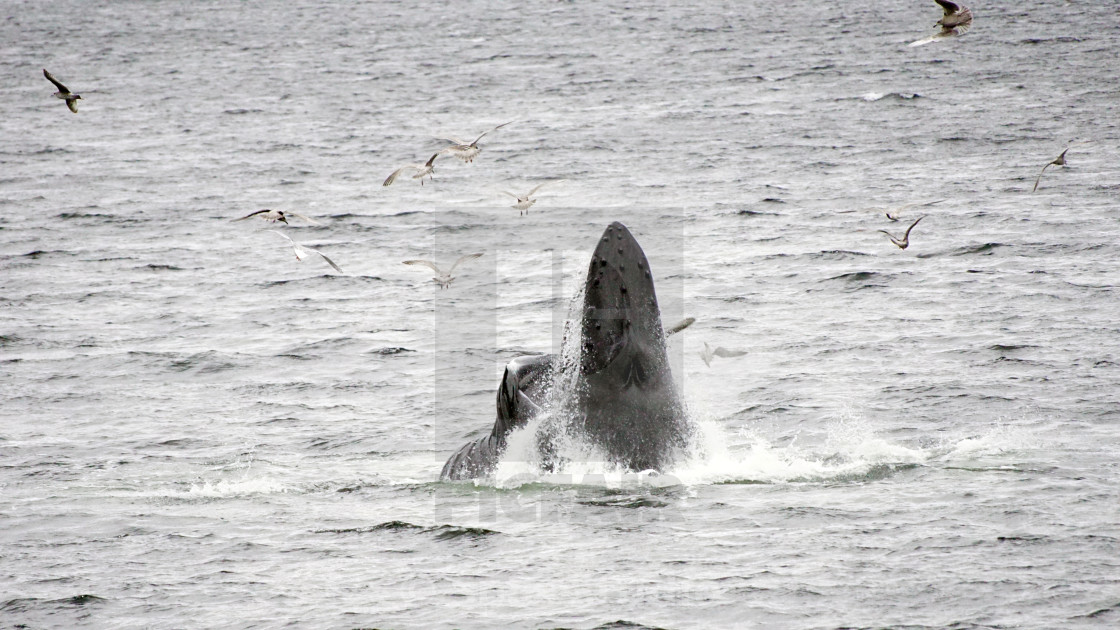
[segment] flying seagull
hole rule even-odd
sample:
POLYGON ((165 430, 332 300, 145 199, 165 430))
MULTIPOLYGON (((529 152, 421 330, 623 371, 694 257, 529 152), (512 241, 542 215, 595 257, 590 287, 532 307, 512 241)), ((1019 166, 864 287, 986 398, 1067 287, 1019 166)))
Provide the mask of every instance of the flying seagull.
POLYGON ((74 113, 78 112, 76 101, 82 98, 79 94, 74 94, 64 85, 56 79, 44 68, 43 73, 46 79, 53 83, 58 90, 53 96, 65 100, 67 107, 74 113))
POLYGON ((536 201, 536 199, 532 199, 532 195, 546 185, 553 183, 559 183, 567 180, 552 180, 540 184, 524 195, 519 195, 503 190, 503 193, 516 199, 516 203, 512 207, 521 211, 521 215, 527 214, 529 209, 536 201))
POLYGON ((675 325, 665 330, 665 336, 667 337, 680 332, 692 325, 696 320, 692 317, 688 317, 683 319, 675 325))
POLYGON ((934 25, 942 27, 940 31, 926 38, 912 42, 908 46, 918 46, 949 37, 959 36, 964 34, 970 29, 973 19, 971 11, 966 7, 947 0, 934 0, 943 8, 944 16, 934 25))
POLYGON ((269 222, 281 222, 288 224, 287 216, 295 217, 316 225, 322 225, 320 222, 301 214, 293 212, 285 212, 281 210, 263 209, 249 214, 243 217, 233 220, 232 222, 242 221, 257 216, 269 222))
POLYGON ((923 216, 914 221, 905 232, 904 236, 900 239, 883 230, 878 230, 878 231, 888 235, 890 238, 891 242, 901 249, 906 249, 909 245, 909 236, 912 229, 922 220, 923 216))
POLYGON ((1044 166, 1036 179, 1032 192, 1036 191, 1037 189, 1042 175, 1050 165, 1064 166, 1066 162, 1065 156, 1068 150, 1068 146, 1059 156, 1044 166))
POLYGON ((457 266, 466 261, 481 257, 484 253, 475 253, 462 256, 452 264, 450 268, 447 272, 443 272, 435 263, 427 260, 411 260, 403 261, 403 264, 412 265, 422 265, 430 268, 437 274, 431 279, 440 285, 442 289, 447 289, 455 278, 452 274, 457 266))
POLYGON ((292 245, 295 256, 298 261, 302 261, 309 256, 309 252, 313 252, 319 255, 333 268, 340 273, 344 273, 342 269, 323 253, 317 250, 302 245, 296 242, 282 232, 275 230, 269 230, 278 234, 287 240, 292 245))
POLYGON ((711 348, 707 342, 704 342, 704 349, 699 352, 702 359, 709 368, 711 361, 716 356, 724 358, 742 356, 747 354, 745 351, 731 350, 721 347, 711 348))
POLYGON ((901 213, 913 208, 933 205, 945 201, 945 198, 927 202, 917 202, 905 204, 894 208, 884 210, 885 217, 893 222, 900 220, 901 213))
POLYGON ((441 152, 437 152, 431 156, 425 164, 408 164, 401 167, 395 171, 383 182, 383 186, 390 186, 403 173, 410 170, 415 171, 411 179, 420 179, 423 186, 423 179, 426 175, 431 180, 434 169, 434 162, 441 152))
POLYGON ((477 143, 486 135, 513 122, 509 121, 484 132, 472 141, 468 141, 454 137, 441 139, 452 142, 453 144, 441 150, 440 153, 448 153, 467 163, 473 162, 473 159, 482 151, 477 143))

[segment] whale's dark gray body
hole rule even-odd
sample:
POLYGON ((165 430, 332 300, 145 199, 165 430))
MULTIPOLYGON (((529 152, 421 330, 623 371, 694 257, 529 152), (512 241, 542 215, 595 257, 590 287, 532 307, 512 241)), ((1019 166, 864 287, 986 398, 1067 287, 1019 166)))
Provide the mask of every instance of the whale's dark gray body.
MULTIPOLYGON (((553 396, 548 423, 539 430, 537 440, 544 466, 554 464, 551 437, 559 433, 576 434, 601 449, 612 463, 634 470, 661 469, 670 463, 675 451, 686 444, 689 427, 667 359, 665 335, 649 266, 642 248, 623 224, 614 222, 605 230, 591 259, 583 294, 580 359, 574 387, 564 400, 553 396)), ((543 354, 516 358, 507 365, 497 396, 497 418, 490 435, 465 444, 444 464, 441 479, 469 479, 491 474, 505 448, 507 436, 543 410, 558 373, 556 356, 543 354)))

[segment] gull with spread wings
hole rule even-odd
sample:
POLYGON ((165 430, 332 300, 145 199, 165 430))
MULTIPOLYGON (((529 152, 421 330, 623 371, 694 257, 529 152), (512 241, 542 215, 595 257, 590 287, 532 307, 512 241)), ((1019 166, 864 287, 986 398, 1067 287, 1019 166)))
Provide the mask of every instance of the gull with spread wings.
POLYGON ((316 225, 322 225, 320 222, 301 214, 293 212, 286 212, 281 210, 263 209, 249 214, 243 217, 231 221, 236 222, 246 220, 255 216, 269 222, 281 222, 289 225, 287 218, 290 216, 298 218, 316 225))
POLYGON ((44 68, 43 73, 46 78, 59 90, 52 95, 58 98, 65 100, 67 107, 74 113, 78 112, 76 101, 83 99, 80 95, 72 93, 69 89, 55 78, 44 68))
POLYGON ((714 357, 725 357, 723 358, 742 356, 748 353, 744 351, 736 350, 731 350, 721 347, 711 348, 707 342, 704 342, 704 349, 699 352, 702 359, 709 368, 714 357))
POLYGON ((425 164, 419 164, 417 163, 404 165, 396 170, 383 182, 383 186, 389 186, 395 182, 397 178, 407 171, 415 171, 412 175, 412 179, 420 179, 421 186, 423 183, 423 179, 426 175, 431 181, 434 170, 434 162, 441 153, 436 153, 431 156, 425 164))
POLYGON ((911 230, 924 218, 924 216, 920 217, 911 224, 906 231, 903 237, 900 239, 889 233, 884 230, 877 230, 880 232, 884 233, 890 238, 891 242, 901 249, 906 249, 909 245, 909 238, 911 230))
POLYGON ((447 153, 467 163, 473 162, 473 160, 481 151, 478 143, 484 136, 513 122, 511 121, 498 125, 491 129, 484 132, 472 141, 469 141, 453 137, 440 139, 452 142, 453 144, 441 150, 439 154, 447 153))
POLYGON ((320 251, 299 244, 282 232, 275 230, 269 230, 278 234, 287 240, 292 247, 297 261, 302 261, 309 256, 310 251, 320 256, 333 268, 340 273, 344 273, 343 270, 328 257, 320 251))
POLYGON ((512 207, 521 211, 521 215, 527 214, 529 209, 537 200, 532 198, 532 195, 545 186, 549 184, 562 182, 567 180, 552 180, 541 183, 524 195, 519 195, 503 190, 503 193, 516 199, 516 203, 512 207))
POLYGON ((908 46, 918 46, 942 39, 962 35, 970 29, 973 19, 971 11, 966 7, 947 0, 934 0, 940 5, 944 12, 943 17, 934 25, 941 27, 940 31, 928 37, 912 42, 908 46))
POLYGON ((454 278, 453 273, 457 266, 466 261, 481 257, 484 253, 475 253, 465 255, 456 260, 446 272, 442 271, 438 265, 431 261, 425 260, 411 260, 403 261, 403 264, 427 266, 434 271, 436 275, 431 279, 435 282, 439 284, 442 289, 448 289, 454 278))

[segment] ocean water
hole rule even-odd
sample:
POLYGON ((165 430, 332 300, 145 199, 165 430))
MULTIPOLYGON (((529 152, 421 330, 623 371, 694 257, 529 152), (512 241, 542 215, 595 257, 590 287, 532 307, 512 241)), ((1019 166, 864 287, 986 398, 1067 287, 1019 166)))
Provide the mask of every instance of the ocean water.
POLYGON ((1119 3, 970 2, 976 22, 966 36, 911 49, 941 15, 934 2, 463 2, 61 2, 0 4, 0 541, 0 627, 53 628, 623 628, 1106 628, 1120 623, 1120 162, 1119 3), (547 475, 532 465, 528 433, 517 434, 495 477, 474 482, 438 482, 442 461, 462 443, 490 431, 500 372, 513 356, 559 350, 570 303, 599 233, 613 220, 627 223, 649 256, 667 325, 689 315, 698 321, 669 342, 675 375, 698 431, 693 447, 661 475, 617 470, 589 458, 547 475), (428 159, 449 135, 471 137, 511 120, 484 138, 473 164, 437 159, 433 181, 380 184, 399 165, 428 159), (445 291, 405 259, 450 260, 480 251, 445 291), (267 206, 316 218, 282 226, 235 219, 267 206), (523 217, 505 195, 559 179, 523 217), (84 98, 76 116, 54 97, 43 67, 84 98), (300 261, 275 229, 338 262, 340 275, 314 254, 300 261), (698 355, 705 343, 747 352, 706 366, 698 355), (922 215, 904 251, 877 230, 898 234, 922 215), (890 222, 882 209, 932 201, 890 222), (1067 164, 1037 175, 1068 146, 1067 164))

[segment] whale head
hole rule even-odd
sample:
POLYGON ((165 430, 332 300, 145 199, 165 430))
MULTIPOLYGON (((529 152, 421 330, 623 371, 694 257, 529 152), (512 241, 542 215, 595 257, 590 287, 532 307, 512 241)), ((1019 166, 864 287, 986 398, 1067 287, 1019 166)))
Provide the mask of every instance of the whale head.
POLYGON ((622 223, 615 222, 606 228, 592 256, 585 282, 581 326, 580 381, 578 411, 583 432, 605 451, 613 462, 635 470, 661 469, 670 461, 674 447, 684 444, 687 423, 668 361, 664 331, 649 263, 638 241, 622 223))

